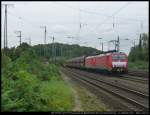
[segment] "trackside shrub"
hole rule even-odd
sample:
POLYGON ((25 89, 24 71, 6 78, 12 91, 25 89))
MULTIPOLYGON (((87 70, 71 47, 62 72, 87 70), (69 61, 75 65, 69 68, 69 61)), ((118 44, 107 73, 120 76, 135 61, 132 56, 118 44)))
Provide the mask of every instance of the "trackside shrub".
POLYGON ((2 101, 1 111, 15 111, 19 112, 34 111, 71 111, 73 101, 71 89, 64 83, 65 82, 61 79, 58 66, 54 65, 55 64, 46 65, 40 61, 41 59, 37 57, 33 49, 27 48, 26 50, 26 46, 25 44, 22 50, 18 49, 17 50, 17 55, 19 55, 19 58, 15 57, 12 61, 10 57, 9 57, 5 55, 2 55, 2 72, 1 76, 2 80, 2 87, 1 91, 2 101))

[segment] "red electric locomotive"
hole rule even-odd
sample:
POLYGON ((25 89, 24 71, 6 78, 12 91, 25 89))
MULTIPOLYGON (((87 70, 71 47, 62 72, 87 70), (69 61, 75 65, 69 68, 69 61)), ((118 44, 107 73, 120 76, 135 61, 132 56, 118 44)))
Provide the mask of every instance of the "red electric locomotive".
POLYGON ((128 70, 128 62, 127 55, 125 53, 119 52, 109 52, 111 53, 106 53, 98 55, 92 56, 86 56, 88 57, 82 56, 83 57, 74 58, 68 61, 67 66, 79 68, 94 69, 102 69, 114 72, 118 71, 121 72, 127 72, 128 70))
POLYGON ((113 71, 126 72, 128 71, 128 62, 127 55, 124 53, 115 52, 111 53, 108 53, 94 56, 90 56, 86 57, 85 62, 85 68, 100 69, 104 69, 109 71, 113 71))

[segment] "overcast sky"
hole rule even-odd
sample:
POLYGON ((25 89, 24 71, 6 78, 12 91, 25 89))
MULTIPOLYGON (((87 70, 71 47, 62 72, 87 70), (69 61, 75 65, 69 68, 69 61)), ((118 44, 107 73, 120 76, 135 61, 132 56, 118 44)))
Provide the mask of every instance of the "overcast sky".
MULTIPOLYGON (((19 39, 14 31, 21 30, 22 32, 22 42, 29 42, 28 38, 30 37, 32 45, 40 44, 44 44, 44 29, 40 28, 40 26, 47 26, 47 44, 52 42, 51 36, 55 36, 55 42, 73 44, 78 44, 82 46, 87 46, 99 49, 101 49, 100 43, 104 41, 104 51, 107 51, 109 49, 113 49, 115 45, 111 44, 109 45, 110 47, 108 49, 108 41, 117 39, 118 34, 120 38, 120 50, 123 52, 129 53, 131 46, 133 46, 133 40, 136 44, 138 43, 139 33, 144 32, 148 33, 148 18, 149 20, 148 13, 148 2, 77 2, 70 2, 2 2, 2 4, 8 3, 10 4, 14 4, 14 6, 8 8, 8 46, 11 47, 19 45, 19 39), (66 38, 69 36, 74 37, 74 39, 66 38), (127 38, 131 40, 122 40, 127 38), (103 38, 99 39, 96 38, 103 38)), ((1 30, 2 34, 1 41, 3 48, 3 38, 4 16, 4 7, 1 7, 2 11, 1 16, 2 20, 1 21, 1 30)))

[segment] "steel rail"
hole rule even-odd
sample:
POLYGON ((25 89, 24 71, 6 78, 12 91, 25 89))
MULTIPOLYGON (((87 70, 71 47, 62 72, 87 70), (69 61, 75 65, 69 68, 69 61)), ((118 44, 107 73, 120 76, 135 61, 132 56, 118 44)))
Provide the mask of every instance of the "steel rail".
POLYGON ((144 79, 137 77, 133 76, 133 78, 130 74, 130 78, 128 75, 119 75, 121 79, 123 79, 137 82, 144 83, 148 82, 148 79, 144 79))
POLYGON ((119 97, 124 100, 126 100, 126 101, 131 103, 135 105, 136 106, 137 106, 145 110, 149 110, 147 109, 150 108, 134 100, 127 97, 121 95, 113 91, 107 89, 103 87, 88 80, 86 79, 88 78, 82 78, 84 77, 81 78, 80 75, 69 70, 66 71, 68 71, 73 74, 73 75, 91 84, 104 90, 104 91, 108 91, 107 92, 119 97))
MULTIPOLYGON (((139 95, 145 98, 149 98, 149 95, 145 94, 142 93, 131 89, 119 86, 113 84, 106 81, 101 80, 99 79, 93 78, 89 76, 86 74, 75 72, 81 75, 83 75, 91 79, 96 80, 100 82, 104 83, 108 85, 110 85, 117 88, 128 91, 135 94, 139 95)), ((95 76, 96 76, 96 75, 95 74, 95 76)))

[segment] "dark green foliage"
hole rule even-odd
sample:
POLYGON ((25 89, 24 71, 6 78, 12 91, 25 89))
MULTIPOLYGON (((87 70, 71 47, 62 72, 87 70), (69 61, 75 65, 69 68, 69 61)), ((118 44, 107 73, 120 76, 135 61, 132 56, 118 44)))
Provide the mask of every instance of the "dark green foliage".
POLYGON ((1 111, 51 111, 55 110, 57 111, 62 110, 66 111, 71 109, 72 105, 72 98, 70 90, 66 84, 61 80, 59 71, 57 66, 52 64, 50 65, 45 65, 37 55, 33 48, 32 48, 26 44, 22 44, 21 46, 16 48, 17 49, 9 49, 10 53, 9 53, 10 58, 4 54, 2 56, 2 96, 2 102, 1 111), (61 98, 56 98, 60 96, 61 94, 61 98), (14 56, 18 54, 18 57, 14 56), (11 54, 16 54, 14 55, 10 55, 11 54))
POLYGON ((1 58, 2 56, 2 70, 6 70, 3 68, 8 68, 8 66, 11 62, 11 58, 10 58, 7 56, 3 54, 2 54, 1 58))
POLYGON ((20 58, 18 57, 22 54, 21 53, 30 49, 31 49, 31 45, 30 47, 27 43, 22 43, 20 47, 19 45, 16 49, 15 47, 9 48, 6 49, 5 54, 9 57, 13 60, 18 59, 16 58, 20 58), (6 53, 7 53, 8 54, 6 54, 6 53))
MULTIPOLYGON (((132 63, 130 67, 133 67, 134 64, 133 63, 134 61, 136 67, 137 65, 137 63, 140 62, 140 63, 143 62, 143 64, 142 65, 146 62, 147 64, 149 60, 149 38, 147 34, 146 33, 142 33, 144 34, 141 34, 139 41, 139 44, 134 47, 132 47, 128 57, 129 59, 129 63, 132 63)), ((140 67, 139 69, 143 69, 142 68, 143 67, 144 70, 146 67, 148 70, 148 66, 145 65, 145 67, 143 66, 140 67)))
POLYGON ((129 62, 128 67, 131 69, 136 70, 140 69, 141 70, 146 70, 147 71, 149 67, 149 63, 145 61, 141 61, 140 60, 133 62, 129 62))
POLYGON ((98 50, 90 47, 82 47, 78 45, 71 45, 65 44, 55 43, 53 44, 49 44, 43 45, 41 44, 33 46, 33 48, 34 48, 36 52, 39 57, 44 57, 48 60, 49 60, 50 63, 53 63, 59 65, 63 65, 66 61, 67 60, 71 58, 78 57, 85 55, 85 56, 92 55, 100 54, 102 52, 98 50))
POLYGON ((38 56, 44 56, 48 59, 53 59, 54 61, 54 56, 58 59, 64 58, 68 59, 70 58, 77 57, 85 55, 91 55, 98 54, 101 52, 98 50, 93 48, 87 47, 82 47, 78 45, 71 45, 65 44, 55 43, 55 44, 39 45, 34 46, 35 51, 37 52, 38 56))

